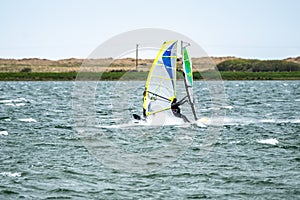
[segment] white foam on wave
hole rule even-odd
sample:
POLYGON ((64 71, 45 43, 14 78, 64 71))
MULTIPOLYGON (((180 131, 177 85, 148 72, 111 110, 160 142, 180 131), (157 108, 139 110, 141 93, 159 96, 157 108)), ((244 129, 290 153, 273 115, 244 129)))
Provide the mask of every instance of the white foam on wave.
POLYGON ((208 123, 208 119, 205 117, 203 117, 201 118, 196 121, 196 125, 199 127, 205 128, 206 126, 207 128, 208 123))
POLYGON ((234 107, 229 105, 227 106, 223 106, 224 109, 229 109, 230 110, 234 108, 234 107))
POLYGON ((263 123, 278 123, 276 124, 285 123, 300 123, 300 120, 298 119, 261 119, 263 120, 258 120, 258 122, 263 123))
POLYGON ((125 124, 121 124, 105 125, 97 125, 94 127, 101 128, 116 129, 124 128, 128 128, 141 125, 141 123, 127 123, 125 124))
POLYGON ((152 116, 148 116, 146 121, 140 121, 138 122, 142 125, 159 126, 179 125, 184 125, 188 124, 184 122, 183 119, 173 116, 171 116, 167 114, 161 113, 157 113, 155 116, 151 115, 152 116))
MULTIPOLYGON (((242 118, 234 117, 203 117, 195 121, 190 122, 198 127, 205 128, 209 126, 216 126, 220 127, 226 125, 237 125, 241 126, 245 125, 261 123, 271 123, 269 124, 276 123, 293 123, 295 124, 300 123, 300 119, 264 119, 246 118, 240 117, 242 118)), ((97 127, 101 128, 125 128, 137 126, 167 126, 171 125, 180 126, 189 126, 190 124, 188 123, 184 123, 182 119, 178 119, 174 117, 175 118, 168 118, 163 120, 159 120, 151 121, 151 119, 146 121, 138 121, 134 120, 128 123, 123 124, 105 125, 101 125, 97 127)))
MULTIPOLYGON (((254 124, 261 123, 279 124, 284 123, 293 123, 295 124, 300 123, 300 119, 280 119, 268 118, 264 119, 246 118, 238 118, 234 117, 228 118, 229 117, 224 117, 222 120, 220 117, 219 121, 224 123, 222 124, 224 125, 246 125, 254 123, 254 124)), ((218 125, 213 121, 218 120, 218 118, 213 118, 208 121, 212 121, 208 124, 214 125, 218 125)), ((266 115, 270 115, 272 114, 268 114, 266 115)), ((219 123, 221 124, 223 123, 219 123)))
POLYGON ((148 117, 146 121, 142 120, 133 120, 128 123, 123 124, 103 125, 98 125, 95 127, 102 128, 117 128, 115 129, 122 128, 128 128, 138 126, 173 126, 186 127, 191 126, 191 124, 204 128, 207 127, 207 118, 204 117, 197 120, 198 121, 193 121, 190 123, 185 123, 181 118, 175 117, 167 117, 157 118, 158 115, 156 115, 156 118, 148 117))
POLYGON ((19 121, 26 122, 37 122, 35 119, 31 118, 21 118, 23 119, 18 119, 19 121))
POLYGON ((230 105, 225 105, 227 106, 220 106, 210 107, 206 110, 220 110, 225 109, 230 110, 234 108, 234 107, 230 105))
POLYGON ((273 119, 261 119, 263 120, 259 120, 259 122, 266 123, 275 123, 275 120, 273 119))
POLYGON ((242 141, 236 140, 238 141, 230 141, 229 144, 237 144, 241 142, 242 141))
POLYGON ((201 119, 205 119, 204 124, 210 126, 210 125, 215 126, 232 125, 243 125, 251 123, 248 118, 238 118, 218 117, 212 117, 208 118, 203 118, 201 119))
POLYGON ((7 106, 20 107, 25 105, 25 103, 19 103, 13 104, 15 103, 6 103, 5 105, 7 106))
POLYGON ((211 107, 209 108, 207 109, 209 110, 221 110, 221 107, 211 107))
POLYGON ((3 105, 10 106, 15 106, 15 104, 11 103, 7 103, 3 105))
POLYGON ((251 118, 239 117, 241 118, 235 117, 212 117, 210 118, 205 118, 205 120, 204 124, 207 125, 219 126, 228 125, 244 125, 262 123, 268 123, 272 124, 273 123, 277 124, 284 123, 292 123, 296 124, 300 123, 300 119, 276 119, 272 118, 260 119, 251 118))
POLYGON ((178 139, 181 140, 193 140, 193 137, 192 137, 188 135, 183 135, 185 136, 179 136, 178 139))
POLYGON ((292 123, 300 123, 300 119, 295 119, 290 122, 292 123))
POLYGON ((18 98, 16 99, 4 100, 0 100, 0 103, 2 103, 7 106, 11 106, 16 107, 24 106, 26 104, 22 102, 26 101, 26 99, 24 98, 18 98))
POLYGON ((0 131, 0 135, 8 135, 8 132, 6 131, 0 131))
POLYGON ((19 103, 15 104, 15 106, 20 107, 20 106, 24 106, 26 104, 24 103, 19 103))
POLYGON ((14 101, 12 100, 0 100, 0 103, 12 103, 14 101))
POLYGON ((269 139, 265 139, 257 140, 258 143, 264 144, 268 144, 275 145, 279 143, 277 139, 275 138, 271 138, 269 139))
POLYGON ((0 100, 0 103, 14 103, 26 101, 26 99, 24 98, 19 98, 15 99, 5 100, 0 100))
POLYGON ((1 172, 0 175, 10 177, 21 177, 21 173, 19 172, 11 173, 13 172, 1 172))

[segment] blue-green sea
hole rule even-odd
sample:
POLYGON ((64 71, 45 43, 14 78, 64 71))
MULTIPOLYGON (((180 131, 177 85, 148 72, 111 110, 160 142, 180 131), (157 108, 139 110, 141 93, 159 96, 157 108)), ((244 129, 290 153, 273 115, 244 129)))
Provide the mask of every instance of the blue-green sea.
MULTIPOLYGON (((95 90, 91 89, 93 95, 80 95, 88 100, 83 105, 77 105, 79 96, 74 91, 77 83, 71 82, 0 82, 0 199, 166 199, 300 199, 300 81, 226 81, 221 84, 224 94, 221 101, 214 100, 210 92, 213 88, 208 87, 212 82, 196 81, 194 89, 197 113, 205 126, 190 125, 146 126, 135 123, 132 119, 133 112, 141 115, 144 83, 139 81, 109 82, 98 82, 95 90), (89 121, 97 122, 90 127, 89 121)), ((181 110, 188 118, 192 118, 188 105, 184 105, 181 110)), ((184 90, 178 85, 178 96, 184 97, 184 90)))

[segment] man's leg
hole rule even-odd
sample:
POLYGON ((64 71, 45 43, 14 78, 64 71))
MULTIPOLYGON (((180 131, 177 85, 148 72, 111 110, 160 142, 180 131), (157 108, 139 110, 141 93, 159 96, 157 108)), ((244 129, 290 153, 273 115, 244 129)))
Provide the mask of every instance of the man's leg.
POLYGON ((185 115, 181 114, 181 117, 184 121, 185 122, 191 123, 190 122, 185 115))

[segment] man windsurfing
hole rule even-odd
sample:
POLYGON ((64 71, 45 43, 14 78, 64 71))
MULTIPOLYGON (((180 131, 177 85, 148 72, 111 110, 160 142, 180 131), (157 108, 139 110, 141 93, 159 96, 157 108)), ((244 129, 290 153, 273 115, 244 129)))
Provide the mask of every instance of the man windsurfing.
POLYGON ((183 122, 188 122, 188 123, 190 122, 185 115, 184 115, 180 113, 180 109, 179 106, 182 105, 188 101, 189 100, 185 100, 185 98, 188 96, 184 97, 182 100, 181 99, 178 103, 176 98, 175 97, 171 103, 171 108, 172 112, 175 116, 183 119, 185 121, 183 122))

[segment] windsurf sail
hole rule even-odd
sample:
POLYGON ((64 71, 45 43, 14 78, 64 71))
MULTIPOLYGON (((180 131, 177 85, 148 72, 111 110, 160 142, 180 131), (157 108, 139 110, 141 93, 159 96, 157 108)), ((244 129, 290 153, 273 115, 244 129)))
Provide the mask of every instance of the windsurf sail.
POLYGON ((176 72, 177 50, 177 41, 167 41, 169 42, 164 42, 155 59, 149 72, 145 87, 143 103, 144 114, 147 116, 152 115, 156 113, 162 112, 170 110, 171 102, 176 96, 176 72))
POLYGON ((187 94, 190 105, 194 116, 194 119, 197 120, 197 119, 194 102, 193 91, 193 78, 192 63, 190 58, 189 57, 186 47, 183 47, 183 41, 182 44, 182 64, 184 75, 184 81, 187 94))

